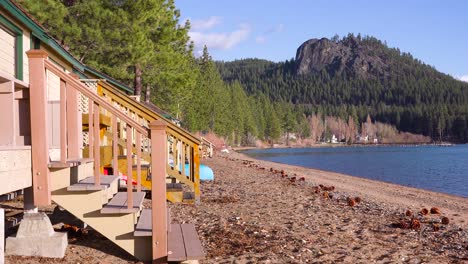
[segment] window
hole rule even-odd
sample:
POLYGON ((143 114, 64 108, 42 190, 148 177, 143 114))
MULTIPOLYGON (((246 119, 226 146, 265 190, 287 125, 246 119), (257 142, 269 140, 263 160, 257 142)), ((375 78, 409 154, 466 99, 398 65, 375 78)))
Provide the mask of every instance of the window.
POLYGON ((16 79, 23 80, 23 33, 21 29, 12 23, 0 14, 0 44, 2 48, 0 52, 0 72, 4 73, 8 75, 13 75, 16 79))

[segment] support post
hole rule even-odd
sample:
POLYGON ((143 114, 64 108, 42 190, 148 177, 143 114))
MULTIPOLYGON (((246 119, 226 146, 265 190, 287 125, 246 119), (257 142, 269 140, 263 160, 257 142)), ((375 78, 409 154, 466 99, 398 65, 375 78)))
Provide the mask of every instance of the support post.
POLYGON ((26 53, 29 59, 30 87, 29 91, 30 95, 31 139, 31 143, 33 186, 34 202, 35 206, 45 206, 51 204, 51 188, 50 175, 48 167, 49 159, 49 147, 47 117, 47 83, 45 68, 45 61, 49 56, 44 50, 31 50, 26 53))
POLYGON ((157 120, 150 123, 151 135, 151 150, 152 192, 152 247, 153 263, 167 263, 167 232, 168 228, 167 217, 166 190, 166 167, 167 143, 166 128, 167 124, 163 121, 157 120))

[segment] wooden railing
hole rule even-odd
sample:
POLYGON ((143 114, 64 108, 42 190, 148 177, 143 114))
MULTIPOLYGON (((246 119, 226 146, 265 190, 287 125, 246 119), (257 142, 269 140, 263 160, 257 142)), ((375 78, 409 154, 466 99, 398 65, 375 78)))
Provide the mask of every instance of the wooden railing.
MULTIPOLYGON (((200 196, 200 186, 199 167, 200 163, 199 152, 200 139, 196 137, 192 134, 168 120, 160 114, 151 110, 146 106, 116 89, 104 81, 92 80, 83 80, 85 83, 94 82, 92 86, 97 88, 97 93, 108 100, 114 107, 132 117, 136 121, 142 124, 148 124, 155 120, 161 120, 165 121, 167 125, 166 129, 167 139, 167 150, 166 171, 168 176, 174 178, 190 187, 195 192, 195 200, 199 202, 200 196)), ((148 157, 148 152, 143 150, 142 157, 148 157)), ((146 144, 143 149, 151 149, 146 144)), ((119 137, 120 141, 125 140, 124 137, 119 137)), ((117 133, 122 136, 125 133, 117 133)))
POLYGON ((212 158, 213 156, 213 148, 215 147, 213 143, 207 140, 206 138, 202 137, 201 138, 201 145, 202 157, 204 158, 208 158, 206 157, 212 158))
MULTIPOLYGON (((166 168, 165 164, 167 159, 167 137, 166 133, 167 125, 164 121, 154 121, 149 124, 149 128, 142 125, 124 113, 79 81, 77 77, 65 72, 48 59, 48 54, 42 50, 31 50, 27 52, 29 60, 30 74, 32 156, 34 200, 36 205, 49 205, 51 201, 51 188, 49 167, 49 146, 47 114, 47 98, 48 88, 47 71, 60 78, 60 163, 65 165, 80 158, 80 134, 82 130, 81 114, 78 110, 78 94, 80 93, 88 99, 89 121, 89 155, 93 157, 94 165, 94 184, 98 190, 100 186, 100 134, 99 119, 101 110, 105 110, 112 117, 112 130, 117 131, 118 122, 125 125, 128 176, 127 185, 127 202, 129 210, 133 208, 132 162, 133 137, 135 137, 136 144, 137 170, 138 175, 137 192, 141 192, 141 138, 147 138, 151 140, 152 187, 153 255, 153 259, 160 259, 167 256, 167 245, 166 176, 166 168)), ((117 133, 113 133, 112 147, 114 172, 118 171, 117 153, 118 145, 117 133)))

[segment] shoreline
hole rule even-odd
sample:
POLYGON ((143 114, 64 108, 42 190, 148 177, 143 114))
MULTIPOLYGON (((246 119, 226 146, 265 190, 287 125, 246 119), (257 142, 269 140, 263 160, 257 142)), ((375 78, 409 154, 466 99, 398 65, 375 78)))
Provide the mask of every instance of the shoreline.
POLYGON ((451 147, 459 145, 464 145, 466 144, 448 143, 449 144, 443 143, 386 143, 370 144, 356 143, 352 144, 338 143, 327 143, 323 144, 318 144, 303 146, 305 145, 293 145, 289 146, 283 145, 272 146, 260 147, 251 146, 231 147, 231 150, 239 152, 239 151, 254 150, 259 149, 257 150, 270 149, 285 149, 298 148, 296 149, 311 148, 344 147, 348 148, 349 147, 411 147, 430 146, 447 147, 451 147))
MULTIPOLYGON (((467 197, 461 196, 463 195, 452 194, 444 192, 440 192, 433 190, 409 186, 404 185, 387 181, 377 180, 369 178, 359 175, 355 175, 339 172, 317 168, 308 167, 297 165, 291 165, 284 163, 270 161, 259 159, 252 157, 245 153, 242 153, 246 150, 235 151, 237 154, 242 155, 247 158, 260 162, 268 162, 273 164, 277 164, 279 166, 284 166, 282 165, 288 166, 295 167, 306 170, 312 170, 320 172, 327 173, 336 174, 349 177, 353 177, 362 180, 367 180, 372 181, 376 183, 383 183, 393 185, 396 187, 402 187, 407 188, 440 194, 451 196, 455 198, 462 198, 468 200, 468 195, 467 197)), ((263 149, 255 148, 254 149, 262 150, 263 149)), ((348 147, 353 147, 352 145, 348 147)), ((282 148, 277 148, 280 149, 282 148)))
POLYGON ((239 152, 234 152, 241 159, 254 161, 260 166, 272 168, 281 170, 282 169, 294 172, 317 184, 332 185, 348 193, 357 193, 364 197, 372 199, 376 201, 399 207, 405 206, 410 207, 420 206, 421 208, 434 206, 445 210, 456 219, 458 224, 464 227, 468 227, 468 198, 461 196, 401 185, 394 183, 375 180, 353 175, 293 165, 257 159, 251 157, 246 154, 239 152))

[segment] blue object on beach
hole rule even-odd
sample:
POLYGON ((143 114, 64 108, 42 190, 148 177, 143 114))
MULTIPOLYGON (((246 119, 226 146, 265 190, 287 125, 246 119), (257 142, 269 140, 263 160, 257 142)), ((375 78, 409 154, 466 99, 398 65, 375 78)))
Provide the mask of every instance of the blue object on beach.
POLYGON ((214 174, 213 170, 209 167, 203 164, 201 164, 200 167, 200 180, 214 180, 214 174))
MULTIPOLYGON (((214 173, 212 169, 204 164, 200 164, 200 170, 199 172, 200 176, 200 180, 214 180, 214 173)), ((189 176, 189 164, 185 164, 185 172, 186 176, 189 176)))

